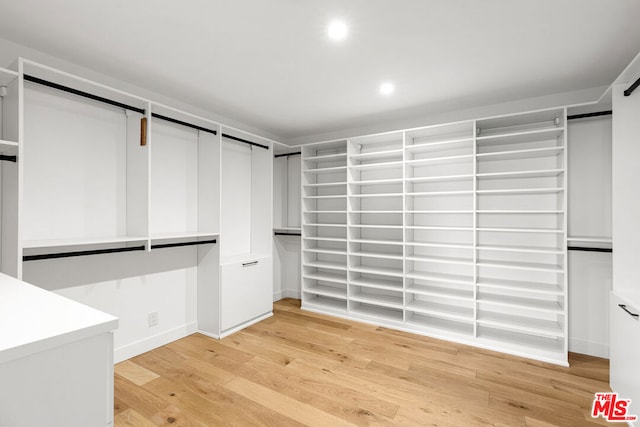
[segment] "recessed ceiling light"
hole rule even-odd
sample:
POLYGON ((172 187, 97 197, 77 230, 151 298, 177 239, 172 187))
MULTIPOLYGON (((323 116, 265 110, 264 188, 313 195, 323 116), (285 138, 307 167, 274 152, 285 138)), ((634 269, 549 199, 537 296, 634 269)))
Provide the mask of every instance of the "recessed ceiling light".
POLYGON ((337 20, 331 22, 328 27, 328 35, 331 39, 337 41, 342 40, 347 37, 348 30, 346 24, 342 21, 337 20))
POLYGON ((384 95, 389 95, 393 93, 395 89, 395 88, 393 84, 394 83, 386 82, 380 85, 380 93, 384 95))

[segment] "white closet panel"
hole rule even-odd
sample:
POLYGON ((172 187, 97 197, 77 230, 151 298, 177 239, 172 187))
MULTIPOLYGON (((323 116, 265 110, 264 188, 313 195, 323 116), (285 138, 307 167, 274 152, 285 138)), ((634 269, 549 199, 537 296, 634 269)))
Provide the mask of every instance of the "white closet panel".
POLYGON ((198 131, 182 126, 169 124, 158 120, 152 120, 151 159, 151 202, 150 232, 152 236, 173 233, 198 231, 198 131))
POLYGON ((251 253, 251 236, 252 182, 252 152, 250 147, 244 144, 235 142, 223 142, 222 149, 222 234, 224 241, 221 256, 228 257, 251 253))
POLYGON ((22 227, 24 240, 70 239, 103 236, 126 236, 126 196, 127 192, 126 167, 127 118, 123 110, 46 89, 25 85, 25 103, 24 186, 22 227))

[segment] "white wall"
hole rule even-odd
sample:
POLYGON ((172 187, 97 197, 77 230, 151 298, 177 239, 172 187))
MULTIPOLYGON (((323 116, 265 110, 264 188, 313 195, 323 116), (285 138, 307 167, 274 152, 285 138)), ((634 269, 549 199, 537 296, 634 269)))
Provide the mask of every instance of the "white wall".
POLYGON ((197 250, 194 246, 157 250, 150 252, 134 252, 25 262, 24 267, 24 281, 52 291, 110 314, 119 318, 119 327, 114 334, 115 362, 120 361, 195 332, 197 328, 197 250), (158 326, 148 327, 148 314, 152 312, 158 312, 158 326))
POLYGON ((301 283, 301 236, 275 236, 273 240, 273 250, 274 264, 273 273, 274 293, 273 300, 275 301, 289 297, 299 299, 301 295, 300 291, 301 283))
MULTIPOLYGON (((610 237, 612 226, 612 192, 611 175, 612 121, 610 116, 569 121, 568 130, 568 229, 569 236, 610 237)), ((612 284, 612 253, 569 251, 568 263, 569 295, 569 351, 603 357, 609 357, 609 325, 608 306, 609 294, 612 284)))

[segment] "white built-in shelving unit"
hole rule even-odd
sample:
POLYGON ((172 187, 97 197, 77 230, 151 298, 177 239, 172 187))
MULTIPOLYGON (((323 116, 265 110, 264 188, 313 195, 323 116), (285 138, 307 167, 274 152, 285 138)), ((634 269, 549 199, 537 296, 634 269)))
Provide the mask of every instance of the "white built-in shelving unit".
POLYGON ((14 161, 18 154, 21 137, 19 116, 20 80, 18 71, 0 67, 0 155, 2 159, 0 163, 1 179, 0 183, 1 195, 0 205, 1 213, 1 222, 0 235, 2 243, 0 250, 0 271, 12 276, 17 277, 20 263, 18 257, 18 171, 17 162, 14 161))
POLYGON ((303 146, 303 308, 347 317, 567 365, 566 198, 566 110, 562 108, 454 123, 303 146))

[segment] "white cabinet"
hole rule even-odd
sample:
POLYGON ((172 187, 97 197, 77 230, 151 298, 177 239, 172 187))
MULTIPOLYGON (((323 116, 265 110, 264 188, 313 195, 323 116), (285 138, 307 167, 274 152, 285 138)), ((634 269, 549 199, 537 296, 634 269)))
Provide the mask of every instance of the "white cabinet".
POLYGON ((640 312, 640 307, 634 305, 622 297, 612 292, 610 310, 610 339, 612 343, 610 354, 610 383, 613 390, 618 393, 620 399, 631 399, 631 406, 628 412, 631 415, 640 415, 640 321, 638 316, 640 312))
POLYGON ((271 285, 272 269, 272 259, 268 256, 249 258, 221 265, 221 297, 220 316, 222 334, 227 335, 229 331, 238 326, 270 314, 272 310, 272 289, 271 285))
POLYGON ((110 426, 113 421, 113 331, 118 325, 118 319, 104 313, 4 275, 0 275, 0 324, 5 325, 0 336, 0 425, 16 427, 47 426, 110 426))

